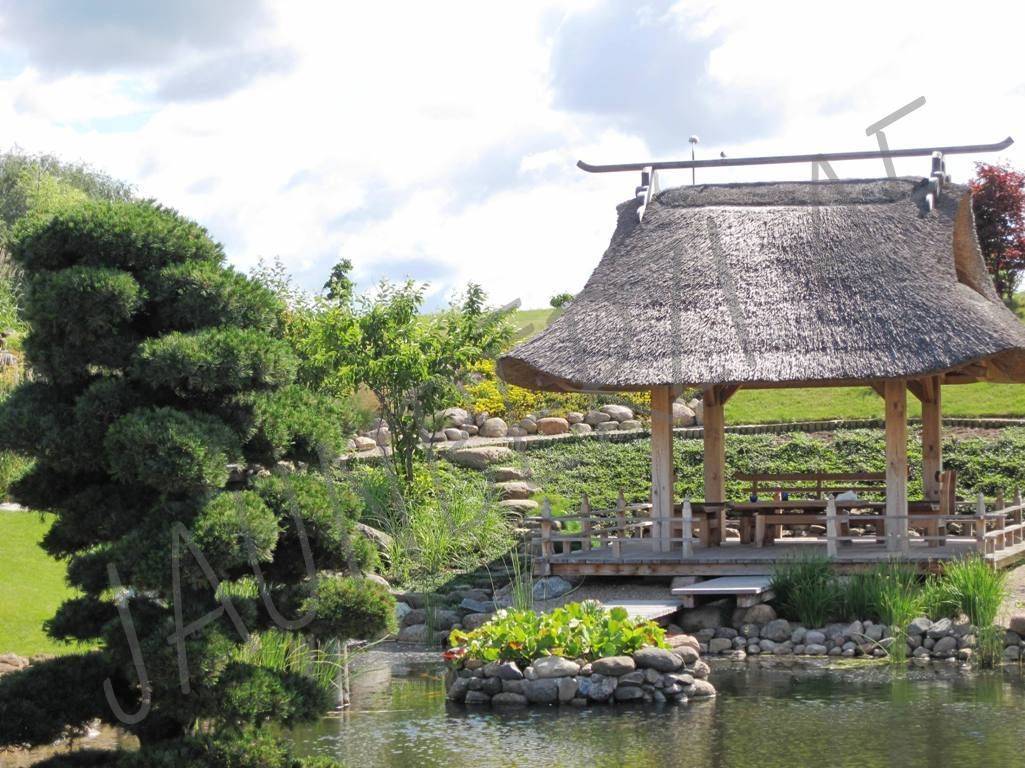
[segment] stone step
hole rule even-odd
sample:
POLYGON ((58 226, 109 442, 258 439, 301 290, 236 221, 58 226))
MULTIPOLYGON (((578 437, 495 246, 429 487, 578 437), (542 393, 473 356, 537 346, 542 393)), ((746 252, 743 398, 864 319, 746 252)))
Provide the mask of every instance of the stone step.
POLYGON ((774 596, 771 587, 771 576, 725 576, 695 582, 687 584, 674 581, 670 591, 672 595, 682 598, 686 607, 694 607, 696 597, 721 596, 736 596, 738 607, 747 607, 771 600, 774 596))

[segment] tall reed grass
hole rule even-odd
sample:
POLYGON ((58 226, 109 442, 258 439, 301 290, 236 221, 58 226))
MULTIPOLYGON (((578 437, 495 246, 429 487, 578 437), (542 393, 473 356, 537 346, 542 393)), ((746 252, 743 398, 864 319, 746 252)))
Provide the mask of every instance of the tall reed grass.
POLYGON ((822 626, 839 612, 841 596, 830 562, 827 558, 813 555, 805 555, 781 561, 776 567, 771 580, 771 587, 784 614, 799 621, 809 627, 822 626))

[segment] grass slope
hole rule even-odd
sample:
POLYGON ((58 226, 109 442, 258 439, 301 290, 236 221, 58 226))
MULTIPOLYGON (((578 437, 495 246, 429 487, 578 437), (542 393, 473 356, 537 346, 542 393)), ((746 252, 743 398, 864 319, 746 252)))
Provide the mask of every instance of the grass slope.
POLYGON ((64 563, 51 559, 38 545, 52 522, 52 516, 42 516, 34 512, 0 512, 0 597, 0 653, 11 652, 26 656, 39 653, 62 654, 77 651, 77 647, 55 642, 47 637, 42 626, 44 621, 52 616, 59 604, 74 593, 65 583, 65 568, 64 563))
MULTIPOLYGON (((884 412, 882 400, 872 389, 865 387, 795 389, 741 390, 726 404, 726 419, 729 424, 753 424, 835 419, 862 419, 883 418, 884 412)), ((1012 384, 978 383, 979 384, 948 386, 943 389, 943 415, 950 417, 1025 417, 1025 386, 1012 384)), ((912 418, 921 416, 920 402, 909 393, 908 400, 908 414, 912 418)))

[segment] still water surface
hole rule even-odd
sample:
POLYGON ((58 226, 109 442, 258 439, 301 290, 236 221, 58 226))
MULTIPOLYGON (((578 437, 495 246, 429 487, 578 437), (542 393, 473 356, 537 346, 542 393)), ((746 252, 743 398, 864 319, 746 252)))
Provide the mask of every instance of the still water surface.
POLYGON ((556 708, 502 713, 472 710, 446 703, 439 664, 414 662, 380 667, 359 681, 351 711, 293 733, 300 753, 334 756, 350 768, 369 766, 475 768, 498 766, 596 766, 766 768, 841 768, 981 766, 1025 766, 1025 686, 1018 670, 973 675, 953 669, 919 669, 896 673, 877 667, 840 670, 765 668, 741 665, 714 668, 711 679, 720 692, 715 700, 658 710, 621 706, 580 710, 556 708))

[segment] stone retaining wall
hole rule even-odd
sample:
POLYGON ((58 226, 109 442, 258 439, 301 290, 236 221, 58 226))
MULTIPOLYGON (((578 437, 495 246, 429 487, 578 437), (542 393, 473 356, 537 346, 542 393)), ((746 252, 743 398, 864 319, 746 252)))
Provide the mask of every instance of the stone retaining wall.
MULTIPOLYGON (((739 610, 733 626, 707 626, 714 613, 700 609, 684 614, 684 625, 693 631, 702 654, 738 659, 762 655, 791 656, 824 656, 846 658, 880 658, 888 656, 894 640, 892 628, 870 620, 828 624, 824 627, 810 628, 777 617, 770 605, 759 605, 746 610, 739 610)), ((978 629, 969 623, 944 619, 934 622, 924 616, 912 621, 907 630, 907 656, 914 660, 935 660, 971 662, 978 649, 978 629)), ((1023 635, 1009 628, 1003 636, 1003 657, 1005 661, 1016 662, 1023 657, 1023 635)), ((1025 631, 1025 624, 1017 629, 1025 631)))
POLYGON ((532 705, 559 705, 581 707, 598 704, 641 703, 660 705, 685 703, 690 700, 712 697, 716 693, 713 685, 707 681, 710 667, 700 660, 697 639, 692 636, 680 634, 668 638, 671 649, 643 648, 631 655, 601 658, 591 662, 549 656, 536 659, 522 670, 515 662, 486 663, 471 659, 451 668, 446 679, 447 699, 470 706, 517 707, 532 705))

